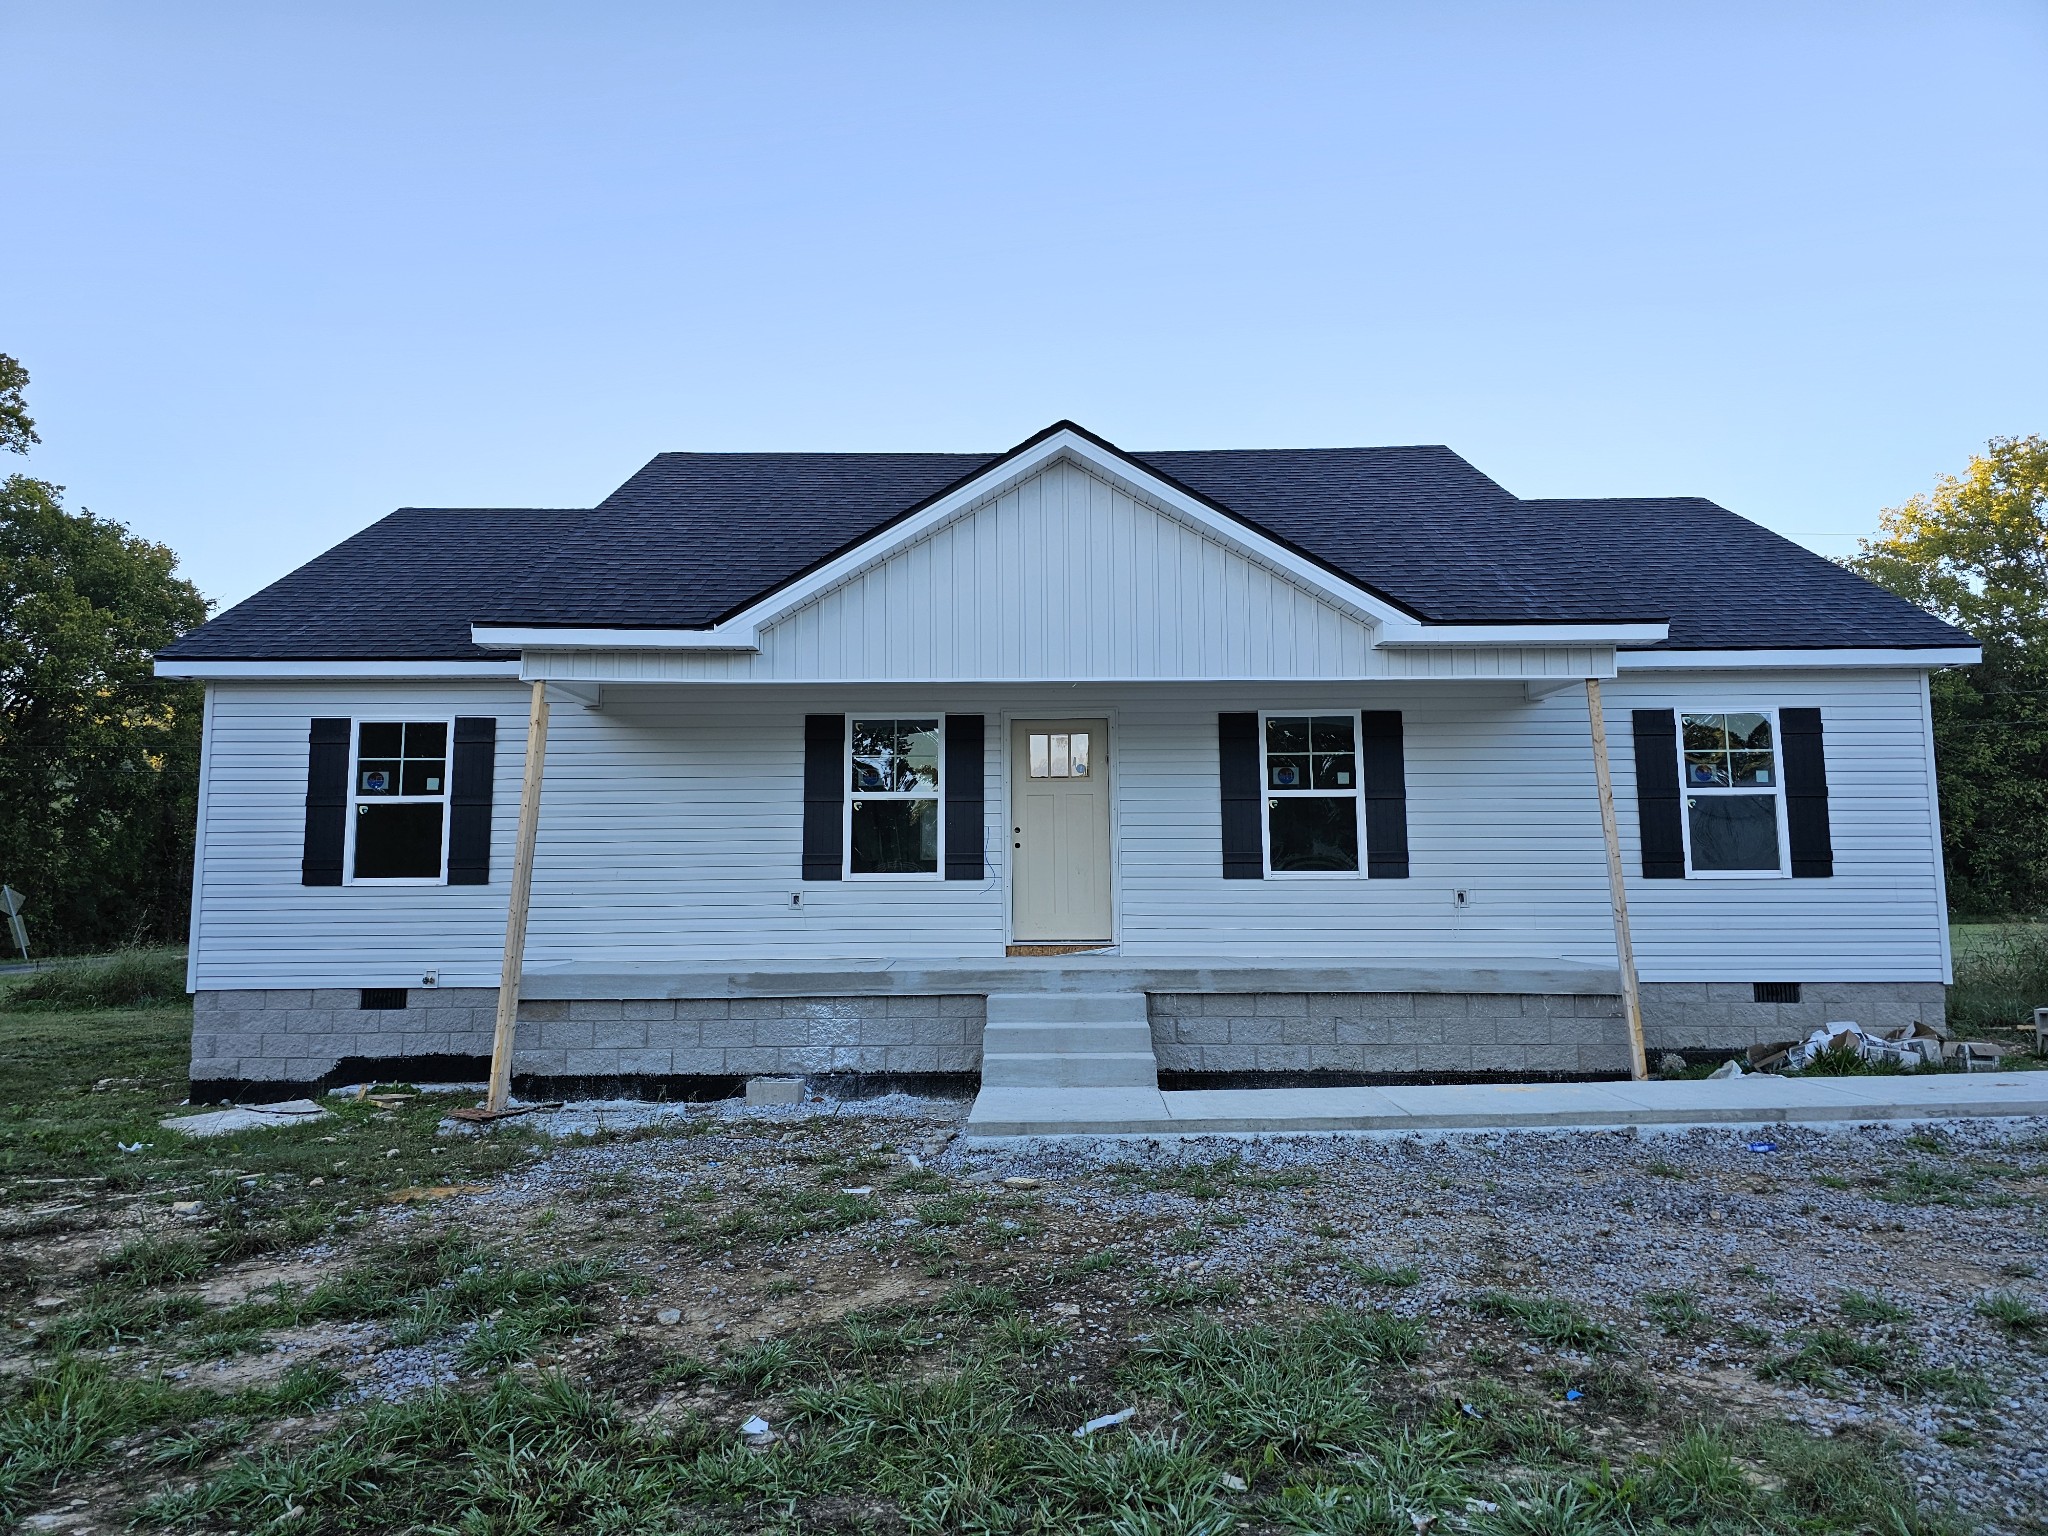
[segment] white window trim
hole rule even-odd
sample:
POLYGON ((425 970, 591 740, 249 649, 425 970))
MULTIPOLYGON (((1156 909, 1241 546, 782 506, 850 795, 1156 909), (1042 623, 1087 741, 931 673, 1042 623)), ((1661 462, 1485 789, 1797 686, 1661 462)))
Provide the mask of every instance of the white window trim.
POLYGON ((842 802, 842 880, 863 883, 927 883, 944 881, 946 856, 946 784, 945 743, 946 711, 869 709, 846 712, 842 742, 842 768, 845 775, 842 802), (888 873, 855 873, 852 869, 851 811, 856 795, 863 799, 936 800, 938 807, 936 868, 930 872, 888 873), (852 728, 855 719, 899 719, 937 718, 939 780, 932 794, 897 791, 858 792, 852 778, 852 728))
MULTIPOLYGON (((1789 879, 1789 833, 1786 804, 1783 741, 1777 707, 1748 703, 1739 705, 1710 704, 1681 706, 1675 709, 1681 828, 1687 878, 1704 881, 1789 879), (1774 783, 1768 790, 1775 798, 1779 863, 1778 870, 1696 870, 1693 865, 1688 797, 1701 791, 1687 783, 1684 735, 1687 715, 1763 714, 1770 720, 1775 764, 1774 783)), ((1755 795, 1767 792, 1762 786, 1739 787, 1704 790, 1710 796, 1755 795)))
POLYGON ((1362 722, 1359 710, 1303 708, 1261 710, 1258 715, 1258 736, 1262 870, 1264 878, 1282 880, 1329 881, 1363 880, 1366 876, 1368 857, 1363 809, 1362 722), (1270 788, 1267 761, 1267 723, 1270 718, 1312 718, 1319 714, 1350 716, 1354 742, 1354 783, 1351 791, 1358 832, 1358 868, 1353 871, 1275 871, 1271 863, 1270 798, 1342 798, 1342 792, 1320 791, 1278 791, 1270 788))
POLYGON ((421 713, 395 720, 377 716, 352 717, 350 723, 348 790, 342 883, 382 888, 444 886, 448 884, 448 863, 452 810, 452 787, 454 764, 454 718, 421 713), (437 795, 369 796, 370 803, 378 805, 441 803, 443 807, 440 873, 435 877, 357 877, 353 871, 358 819, 358 765, 361 728, 366 724, 422 724, 445 723, 447 730, 442 792, 437 795))

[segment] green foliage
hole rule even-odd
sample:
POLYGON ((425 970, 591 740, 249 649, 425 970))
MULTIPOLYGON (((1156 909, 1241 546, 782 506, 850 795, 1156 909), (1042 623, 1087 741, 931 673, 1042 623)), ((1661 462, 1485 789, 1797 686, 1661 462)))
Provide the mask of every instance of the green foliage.
POLYGON ((1514 1323, 1532 1338, 1551 1346, 1595 1351, 1613 1346, 1609 1330, 1589 1319, 1581 1309, 1565 1299, 1544 1296, 1532 1297, 1492 1291, 1472 1296, 1470 1305, 1483 1315, 1514 1323))
POLYGON ((1849 564, 1862 575, 1971 632, 1984 644, 1984 662, 1974 669, 1938 673, 1932 683, 1949 896, 1955 910, 1992 915, 2048 908, 2048 438, 1995 438, 1960 478, 1943 476, 1933 491, 1883 513, 1879 532, 1849 564))
POLYGON ((1948 993, 1948 1022, 1960 1033, 1968 1035, 2031 1022, 2033 1008, 2048 1000, 2048 929, 2031 924, 2005 926, 1991 932, 1974 934, 1970 943, 1956 947, 1955 980, 1948 993))
POLYGON ((30 446, 40 441, 25 407, 25 390, 30 378, 26 368, 12 357, 0 353, 0 450, 24 455, 30 446))
POLYGON ((2013 1292, 1996 1292, 1981 1298, 1974 1308, 1982 1316, 2014 1334, 2031 1335, 2048 1330, 2048 1312, 2037 1307, 2023 1297, 2013 1292))
MULTIPOLYGON (((57 485, 15 473, 0 486, 0 691, 0 875, 25 895, 34 946, 44 952, 69 952, 172 939, 183 932, 188 902, 202 692, 196 684, 163 684, 152 676, 152 653, 205 620, 209 604, 192 584, 177 575, 174 553, 88 511, 68 512, 57 485)), ((34 436, 19 401, 25 377, 9 359, 0 363, 0 446, 22 449, 34 436)))
POLYGON ((154 1425, 189 1418, 201 1395, 171 1387, 158 1378, 102 1362, 66 1355, 45 1370, 11 1387, 0 1409, 0 1524, 13 1521, 32 1497, 96 1466, 117 1437, 154 1425))
POLYGON ((42 970, 0 993, 0 1008, 15 1010, 95 1010, 145 1006, 181 1006, 186 1002, 184 952, 171 949, 133 949, 94 960, 42 970))

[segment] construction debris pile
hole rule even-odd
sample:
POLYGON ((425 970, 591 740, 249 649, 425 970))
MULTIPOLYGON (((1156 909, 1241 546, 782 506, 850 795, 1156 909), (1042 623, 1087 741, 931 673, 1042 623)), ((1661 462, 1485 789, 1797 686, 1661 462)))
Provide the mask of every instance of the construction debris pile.
POLYGON ((1891 1065, 1907 1071, 1944 1066, 1969 1071, 1996 1069, 2009 1048, 1993 1042, 1953 1040, 1937 1029, 1917 1021, 1887 1032, 1876 1032, 1849 1020, 1825 1023, 1801 1041, 1752 1046, 1748 1053, 1747 1068, 1753 1072, 1796 1072, 1859 1060, 1874 1065, 1891 1065))

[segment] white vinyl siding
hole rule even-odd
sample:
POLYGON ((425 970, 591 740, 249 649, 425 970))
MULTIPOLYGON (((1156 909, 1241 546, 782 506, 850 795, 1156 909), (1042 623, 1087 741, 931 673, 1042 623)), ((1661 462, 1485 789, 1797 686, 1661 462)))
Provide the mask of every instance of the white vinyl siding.
MULTIPOLYGON (((607 688, 601 712, 557 701, 542 805, 528 963, 655 967, 686 961, 760 965, 846 958, 907 962, 1000 957, 1008 937, 1006 720, 1102 716, 1111 721, 1118 939, 1128 955, 1412 963, 1542 959, 1611 964, 1612 934, 1583 690, 1570 687, 1531 703, 1519 684, 1287 684, 1235 687, 607 688), (1320 712, 1380 708, 1403 711, 1412 877, 1403 881, 1222 880, 1216 713, 1234 710, 1320 712), (804 714, 852 709, 908 715, 985 714, 984 881, 800 882, 804 714)), ((1730 674, 1625 675, 1604 690, 1639 967, 1645 981, 1940 980, 1945 968, 1943 920, 1921 676, 1908 672, 1730 674), (1836 875, 1828 880, 1646 881, 1640 878, 1629 711, 1717 706, 1750 699, 1823 710, 1836 875)), ((213 691, 194 977, 199 988, 407 985, 433 967, 445 985, 495 985, 524 736, 524 691, 495 685, 217 684, 213 691), (303 888, 299 882, 310 717, 428 718, 494 712, 500 720, 491 887, 303 888)))

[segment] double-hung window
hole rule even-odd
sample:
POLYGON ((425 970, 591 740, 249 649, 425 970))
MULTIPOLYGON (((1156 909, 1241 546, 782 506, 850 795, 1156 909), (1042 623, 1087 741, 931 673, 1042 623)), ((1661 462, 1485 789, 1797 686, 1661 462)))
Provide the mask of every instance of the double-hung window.
POLYGON ((1266 867, 1267 874, 1356 874, 1360 867, 1360 789, 1357 755, 1358 715, 1273 715, 1263 716, 1263 758, 1265 795, 1266 867))
POLYGON ((849 781, 847 874, 851 876, 939 876, 941 837, 941 717, 854 717, 849 718, 851 772, 849 781))
POLYGON ((351 881, 403 881, 439 883, 445 878, 449 795, 448 757, 450 722, 356 722, 352 756, 348 816, 348 865, 351 881))
POLYGON ((1774 715, 1770 711, 1683 713, 1680 723, 1681 782, 1685 803, 1685 840, 1689 874, 1697 876, 1759 877, 1785 874, 1784 799, 1774 715))

